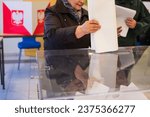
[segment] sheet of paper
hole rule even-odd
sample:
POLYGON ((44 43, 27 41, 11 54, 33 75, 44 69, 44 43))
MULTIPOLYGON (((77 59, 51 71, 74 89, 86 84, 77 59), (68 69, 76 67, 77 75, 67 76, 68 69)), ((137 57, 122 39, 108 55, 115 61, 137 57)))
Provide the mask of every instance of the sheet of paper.
POLYGON ((130 92, 128 94, 126 93, 120 93, 119 97, 116 99, 128 99, 133 100, 131 99, 138 100, 147 100, 146 96, 141 92, 139 91, 140 92, 135 92, 139 90, 137 86, 132 82, 131 82, 129 86, 122 86, 120 87, 120 91, 125 92, 130 92))
POLYGON ((127 86, 121 85, 120 87, 120 91, 116 92, 113 94, 108 94, 105 99, 110 100, 147 100, 147 97, 141 92, 136 90, 139 90, 137 86, 132 82, 131 82, 129 86, 127 86))
POLYGON ((150 1, 146 1, 148 2, 144 1, 143 4, 145 5, 149 12, 150 12, 150 1))
POLYGON ((99 53, 113 51, 118 50, 118 45, 117 32, 116 19, 115 2, 114 0, 88 0, 88 5, 89 19, 93 19, 97 20, 100 24, 101 25, 101 29, 98 31, 92 34, 91 35, 91 48, 95 50, 96 53, 99 53), (107 11, 106 9, 107 7, 107 11))
POLYGON ((135 16, 136 12, 137 11, 127 8, 116 5, 116 11, 117 23, 117 27, 123 26, 122 27, 122 32, 120 34, 121 36, 126 37, 128 30, 129 29, 125 23, 125 20, 129 17, 133 18, 135 16))
POLYGON ((109 91, 109 87, 106 86, 100 83, 96 82, 94 82, 92 86, 92 87, 86 89, 86 94, 96 94, 105 93, 109 91))
POLYGON ((120 91, 112 93, 109 94, 109 88, 104 85, 98 83, 94 84, 93 88, 91 89, 93 90, 89 90, 91 91, 87 93, 89 94, 85 93, 87 94, 83 94, 79 92, 76 93, 74 99, 79 100, 94 100, 92 99, 97 100, 147 100, 147 97, 141 92, 137 92, 138 88, 132 81, 129 86, 125 86, 121 85, 120 90, 120 91), (95 86, 101 90, 98 94, 94 92, 95 90, 95 86))
POLYGON ((78 92, 76 92, 74 99, 77 100, 94 100, 92 99, 97 100, 101 100, 105 99, 109 90, 109 87, 106 86, 100 83, 96 82, 94 82, 92 87, 91 87, 87 89, 86 88, 85 94, 78 92))

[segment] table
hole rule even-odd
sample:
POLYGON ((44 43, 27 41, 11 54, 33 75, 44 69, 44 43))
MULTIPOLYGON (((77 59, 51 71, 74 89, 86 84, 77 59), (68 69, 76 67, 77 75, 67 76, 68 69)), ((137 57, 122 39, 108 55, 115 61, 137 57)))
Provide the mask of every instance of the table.
POLYGON ((93 51, 89 49, 83 49, 61 50, 53 50, 37 51, 37 60, 38 64, 39 76, 38 91, 39 99, 80 99, 111 99, 148 99, 146 94, 149 94, 150 90, 150 47, 146 46, 140 46, 136 47, 121 47, 118 51, 98 54, 93 51))
POLYGON ((4 52, 3 43, 3 39, 4 38, 0 37, 0 73, 1 81, 1 85, 3 85, 3 89, 5 89, 5 79, 4 78, 5 74, 4 61, 4 52))

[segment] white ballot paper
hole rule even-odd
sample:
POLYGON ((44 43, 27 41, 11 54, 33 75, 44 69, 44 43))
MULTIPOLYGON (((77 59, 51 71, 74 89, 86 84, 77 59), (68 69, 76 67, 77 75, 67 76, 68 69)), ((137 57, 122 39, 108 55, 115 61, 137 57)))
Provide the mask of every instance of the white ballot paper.
POLYGON ((120 94, 118 98, 118 99, 122 99, 137 100, 147 100, 147 98, 143 93, 139 91, 138 87, 132 82, 131 82, 129 86, 123 86, 123 84, 120 88, 120 94), (124 93, 122 92, 127 92, 125 93, 124 93), (128 92, 130 93, 126 93, 128 92))
POLYGON ((144 1, 143 3, 148 10, 150 14, 150 1, 146 1, 148 2, 144 1))
POLYGON ((92 86, 92 87, 86 89, 85 94, 78 92, 76 92, 74 99, 77 100, 102 100, 106 99, 107 94, 109 91, 109 87, 106 86, 100 83, 96 82, 94 82, 92 86))
POLYGON ((129 29, 125 22, 125 20, 129 17, 133 18, 135 16, 136 12, 136 11, 131 9, 116 5, 116 11, 117 23, 117 27, 123 26, 122 27, 122 32, 120 34, 121 36, 126 37, 128 30, 129 29))
POLYGON ((96 53, 101 53, 105 52, 114 51, 118 50, 118 44, 117 33, 116 16, 115 1, 113 0, 88 0, 88 5, 89 19, 93 19, 97 20, 100 24, 101 25, 101 29, 96 32, 92 34, 91 35, 91 49, 95 50, 96 53))
POLYGON ((112 95, 108 94, 105 99, 110 100, 147 100, 147 98, 144 94, 144 93, 139 91, 138 87, 132 82, 131 82, 129 86, 127 86, 121 85, 120 87, 120 91, 113 94, 112 95))

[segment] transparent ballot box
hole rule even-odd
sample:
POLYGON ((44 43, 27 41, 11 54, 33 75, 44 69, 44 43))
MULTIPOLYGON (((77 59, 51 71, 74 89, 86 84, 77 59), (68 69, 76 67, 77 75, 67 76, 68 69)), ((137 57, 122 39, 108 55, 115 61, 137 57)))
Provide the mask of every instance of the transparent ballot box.
POLYGON ((93 99, 91 100, 112 99, 116 100, 123 99, 129 99, 134 100, 141 99, 141 100, 145 99, 149 99, 150 85, 150 47, 146 46, 141 47, 125 47, 119 48, 119 50, 114 52, 102 53, 96 53, 89 49, 82 49, 60 50, 53 50, 37 51, 37 58, 39 74, 39 84, 38 82, 39 99, 61 99, 86 100, 93 99))

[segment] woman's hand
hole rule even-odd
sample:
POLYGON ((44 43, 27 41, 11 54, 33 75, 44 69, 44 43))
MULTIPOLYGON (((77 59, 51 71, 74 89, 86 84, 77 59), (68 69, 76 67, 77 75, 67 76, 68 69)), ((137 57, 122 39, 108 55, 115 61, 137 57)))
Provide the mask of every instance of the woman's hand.
POLYGON ((93 33, 100 29, 101 27, 101 25, 97 22, 99 21, 94 20, 90 20, 88 21, 87 21, 83 24, 77 27, 76 32, 75 33, 77 38, 81 38, 83 36, 87 34, 93 33))
POLYGON ((86 21, 82 26, 81 24, 81 30, 82 30, 84 34, 94 33, 95 32, 101 28, 100 23, 99 25, 98 21, 94 20, 88 20, 90 21, 86 21))
POLYGON ((125 21, 126 24, 129 28, 134 29, 135 28, 137 23, 136 20, 135 20, 132 18, 127 18, 125 21))

